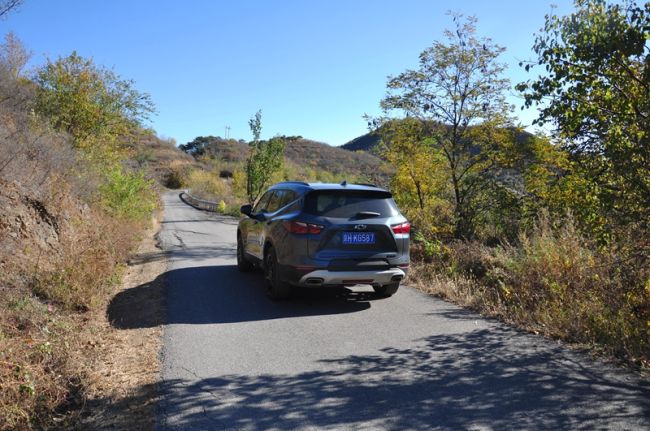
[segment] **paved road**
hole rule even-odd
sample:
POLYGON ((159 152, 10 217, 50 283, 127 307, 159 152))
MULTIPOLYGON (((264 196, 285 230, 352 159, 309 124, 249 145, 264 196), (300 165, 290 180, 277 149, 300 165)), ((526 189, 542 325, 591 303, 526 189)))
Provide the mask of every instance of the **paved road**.
POLYGON ((356 289, 339 297, 325 292, 302 293, 290 301, 275 303, 266 298, 261 273, 240 274, 235 267, 235 220, 192 209, 181 202, 174 192, 164 196, 165 212, 161 241, 170 258, 167 276, 167 315, 163 341, 162 400, 158 428, 162 430, 191 429, 333 429, 471 429, 475 430, 534 429, 650 429, 650 384, 628 373, 621 372, 541 338, 521 333, 405 287, 390 299, 375 299, 368 289, 356 289))

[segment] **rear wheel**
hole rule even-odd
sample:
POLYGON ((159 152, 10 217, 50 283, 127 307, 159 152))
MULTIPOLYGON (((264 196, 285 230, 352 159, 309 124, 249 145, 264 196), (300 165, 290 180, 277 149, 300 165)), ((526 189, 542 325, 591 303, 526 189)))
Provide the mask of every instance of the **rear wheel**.
POLYGON ((268 287, 267 293, 270 298, 275 300, 288 298, 290 292, 290 285, 285 281, 281 279, 278 266, 277 256, 274 247, 269 247, 265 254, 264 269, 268 287))
POLYGON ((382 297, 389 297, 396 293, 399 287, 399 282, 376 287, 373 286, 373 288, 378 295, 382 297))
POLYGON ((246 259, 242 240, 241 235, 237 234, 237 267, 240 272, 250 272, 254 267, 252 263, 246 259))

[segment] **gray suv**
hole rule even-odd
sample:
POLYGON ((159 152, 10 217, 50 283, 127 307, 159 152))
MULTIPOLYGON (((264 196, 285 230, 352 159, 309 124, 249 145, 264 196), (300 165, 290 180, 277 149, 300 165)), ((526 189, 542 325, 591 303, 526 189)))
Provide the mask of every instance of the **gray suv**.
POLYGON ((288 297, 291 287, 337 287, 361 284, 371 285, 380 296, 390 296, 396 292, 409 267, 409 244, 410 224, 399 211, 389 191, 371 185, 282 182, 271 187, 262 196, 255 206, 245 205, 240 208, 245 217, 240 220, 237 231, 237 263, 240 271, 247 272, 258 266, 263 268, 268 285, 269 297, 276 299, 288 297))

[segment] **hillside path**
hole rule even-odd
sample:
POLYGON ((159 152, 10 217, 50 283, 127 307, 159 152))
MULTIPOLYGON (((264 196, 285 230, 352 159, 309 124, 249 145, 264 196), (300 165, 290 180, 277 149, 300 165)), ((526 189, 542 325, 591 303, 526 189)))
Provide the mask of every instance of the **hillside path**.
POLYGON ((376 299, 369 289, 356 288, 341 296, 320 291, 304 292, 287 301, 274 302, 266 298, 262 273, 240 274, 235 263, 236 220, 192 209, 171 192, 164 195, 165 214, 160 238, 170 264, 166 273, 166 317, 163 332, 162 391, 157 428, 161 430, 311 430, 440 429, 444 430, 563 429, 650 429, 650 383, 635 374, 615 368, 539 336, 525 334, 409 288, 403 288, 389 299, 376 299))

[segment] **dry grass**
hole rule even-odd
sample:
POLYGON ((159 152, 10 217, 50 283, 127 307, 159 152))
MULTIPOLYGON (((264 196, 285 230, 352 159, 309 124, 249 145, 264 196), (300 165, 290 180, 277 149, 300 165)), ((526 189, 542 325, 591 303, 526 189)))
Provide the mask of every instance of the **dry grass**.
POLYGON ((35 274, 32 291, 44 300, 58 305, 69 311, 85 311, 97 308, 104 299, 107 293, 118 280, 122 269, 121 263, 124 259, 126 254, 132 247, 139 231, 137 224, 130 226, 121 221, 97 214, 90 220, 74 220, 76 227, 74 234, 63 239, 61 246, 63 258, 53 271, 40 271, 35 274))
POLYGON ((17 429, 44 428, 58 419, 51 413, 72 400, 76 376, 65 373, 67 366, 66 358, 67 354, 65 343, 68 338, 71 321, 59 317, 54 310, 30 295, 4 290, 0 303, 3 311, 0 315, 0 380, 2 388, 0 399, 0 430, 17 429))
POLYGON ((156 386, 159 378, 160 321, 162 323, 163 293, 163 281, 161 275, 167 270, 163 252, 157 248, 155 235, 161 225, 154 219, 154 226, 146 232, 137 252, 130 258, 121 287, 113 292, 106 312, 96 316, 98 336, 102 343, 96 343, 92 363, 88 365, 85 382, 86 386, 86 401, 80 426, 85 429, 100 430, 128 429, 135 430, 153 430, 155 419, 156 386), (125 325, 124 321, 133 321, 133 309, 138 309, 138 325, 125 325), (123 402, 130 399, 128 406, 123 402))
POLYGON ((219 177, 217 172, 208 171, 201 169, 195 169, 190 171, 186 179, 184 180, 184 184, 191 189, 192 195, 200 199, 215 201, 228 198, 232 195, 230 188, 226 181, 220 178, 219 177))
POLYGON ((0 430, 67 428, 79 420, 79 414, 88 396, 93 359, 99 353, 98 346, 104 343, 101 328, 105 307, 112 291, 120 279, 122 264, 135 244, 142 229, 142 224, 114 220, 69 198, 58 200, 58 204, 44 203, 25 205, 23 210, 19 212, 24 229, 19 231, 20 244, 24 244, 24 249, 14 249, 13 253, 0 255, 5 276, 0 287, 0 430), (52 237, 40 245, 42 233, 37 228, 50 218, 52 237), (30 207, 42 208, 47 217, 30 207))
MULTIPOLYGON (((570 220, 558 228, 553 228, 547 220, 541 220, 532 233, 521 237, 519 244, 491 248, 475 243, 459 243, 450 245, 444 252, 428 261, 415 262, 409 277, 411 284, 425 291, 534 332, 588 346, 641 367, 650 367, 650 273, 647 258, 637 252, 644 244, 623 251, 602 249, 576 232, 570 220)), ((644 239, 637 236, 637 243, 644 239)))
POLYGON ((482 301, 484 294, 482 286, 476 283, 470 278, 462 276, 450 276, 441 273, 438 268, 434 267, 431 263, 414 261, 411 265, 406 283, 411 286, 431 295, 484 313, 491 316, 496 315, 496 309, 488 309, 487 304, 482 301))

